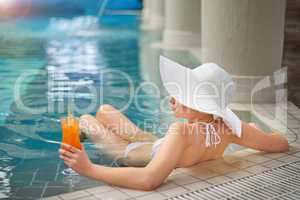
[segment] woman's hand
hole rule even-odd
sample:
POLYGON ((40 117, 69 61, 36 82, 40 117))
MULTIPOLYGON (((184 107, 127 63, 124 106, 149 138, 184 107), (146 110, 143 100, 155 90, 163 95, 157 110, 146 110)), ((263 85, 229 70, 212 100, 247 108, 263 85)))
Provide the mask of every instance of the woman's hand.
POLYGON ((68 144, 62 143, 61 144, 61 148, 59 149, 60 157, 65 163, 67 166, 71 168, 75 171, 81 175, 85 176, 89 176, 88 175, 91 171, 93 164, 90 160, 85 150, 83 144, 82 146, 82 150, 76 148, 68 144))

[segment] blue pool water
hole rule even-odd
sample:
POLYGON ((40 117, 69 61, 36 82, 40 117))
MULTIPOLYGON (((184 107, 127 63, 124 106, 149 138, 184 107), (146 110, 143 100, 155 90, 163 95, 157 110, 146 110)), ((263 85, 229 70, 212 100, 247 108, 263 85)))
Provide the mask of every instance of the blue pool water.
MULTIPOLYGON (((164 129, 160 128, 161 124, 170 123, 173 119, 171 115, 160 112, 160 100, 164 95, 157 95, 157 91, 151 87, 144 87, 138 90, 137 89, 143 82, 150 81, 158 86, 158 89, 162 88, 159 78, 157 61, 160 54, 165 54, 171 57, 191 66, 195 66, 200 63, 190 55, 184 52, 154 50, 148 47, 148 43, 157 40, 160 36, 154 33, 143 33, 139 28, 139 15, 133 15, 125 16, 116 15, 103 17, 100 24, 96 17, 82 16, 59 18, 26 18, 4 21, 0 23, 1 34, 0 41, 0 111, 0 198, 21 199, 33 199, 86 188, 102 184, 79 176, 66 176, 61 173, 66 167, 58 157, 58 143, 61 139, 59 118, 66 115, 67 108, 66 103, 68 98, 72 98, 79 109, 74 113, 78 116, 86 112, 94 115, 98 106, 103 103, 109 103, 120 109, 126 105, 132 96, 138 97, 138 104, 131 101, 123 111, 132 121, 140 126, 159 135, 163 134, 164 129), (76 88, 76 94, 70 93, 70 89, 76 88), (94 106, 87 108, 95 98, 94 106), (135 91, 134 95, 129 95, 133 87, 135 91), (92 88, 97 89, 93 93, 92 88)), ((114 166, 115 162, 105 156, 90 143, 86 143, 86 148, 92 160, 99 164, 114 166)))

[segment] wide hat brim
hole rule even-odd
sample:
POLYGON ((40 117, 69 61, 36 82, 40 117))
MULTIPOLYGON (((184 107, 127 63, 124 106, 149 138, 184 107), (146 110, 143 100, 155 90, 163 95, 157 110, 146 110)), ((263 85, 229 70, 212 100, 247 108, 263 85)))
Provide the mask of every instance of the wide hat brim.
POLYGON ((201 112, 212 114, 217 117, 221 117, 225 123, 229 125, 237 136, 241 136, 241 121, 239 118, 228 106, 230 102, 230 98, 234 95, 235 89, 235 85, 232 80, 230 75, 220 67, 213 63, 204 64, 194 69, 190 69, 179 64, 167 58, 160 56, 160 73, 163 84, 170 96, 174 97, 180 103, 188 107, 201 112))

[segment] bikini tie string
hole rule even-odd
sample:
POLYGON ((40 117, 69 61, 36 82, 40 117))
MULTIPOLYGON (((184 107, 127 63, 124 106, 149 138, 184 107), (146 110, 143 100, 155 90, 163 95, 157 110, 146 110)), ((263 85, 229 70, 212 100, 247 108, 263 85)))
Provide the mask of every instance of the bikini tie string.
POLYGON ((221 142, 221 139, 214 126, 212 125, 214 124, 206 124, 206 135, 205 146, 208 147, 212 146, 213 145, 214 147, 221 142))

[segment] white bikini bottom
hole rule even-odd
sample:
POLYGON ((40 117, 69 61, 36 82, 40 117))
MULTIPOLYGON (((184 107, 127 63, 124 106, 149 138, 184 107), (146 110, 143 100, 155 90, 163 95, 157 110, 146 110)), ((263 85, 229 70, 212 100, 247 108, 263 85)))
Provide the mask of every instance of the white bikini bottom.
POLYGON ((164 138, 161 138, 159 139, 154 142, 135 142, 128 144, 125 150, 124 154, 124 158, 127 158, 128 154, 133 150, 143 145, 149 144, 153 144, 151 154, 151 158, 153 159, 157 153, 162 143, 164 138))

